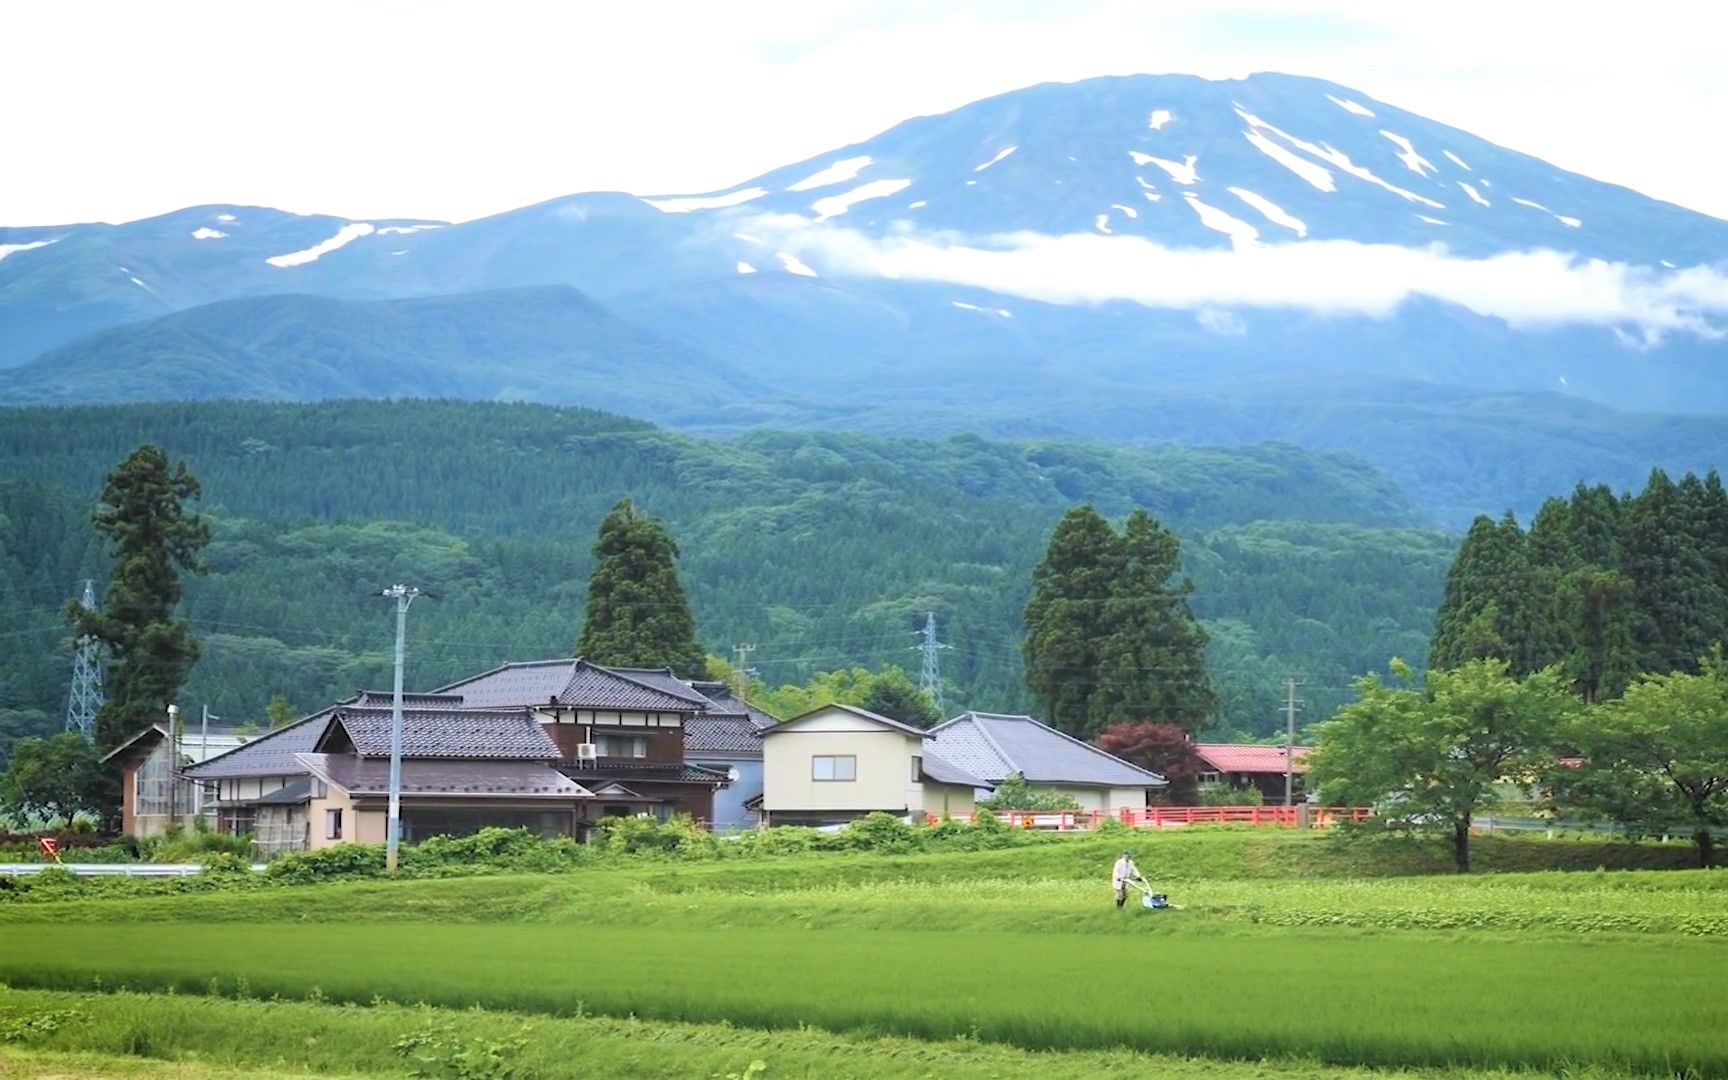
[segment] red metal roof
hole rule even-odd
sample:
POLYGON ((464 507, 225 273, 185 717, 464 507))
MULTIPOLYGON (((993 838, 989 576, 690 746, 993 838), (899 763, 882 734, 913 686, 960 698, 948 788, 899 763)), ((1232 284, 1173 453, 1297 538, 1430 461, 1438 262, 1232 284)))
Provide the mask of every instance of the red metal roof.
MULTIPOLYGON (((1285 748, 1281 746, 1237 744, 1197 744, 1193 746, 1202 761, 1213 771, 1224 773, 1269 774, 1283 774, 1285 770, 1285 748)), ((1304 760, 1310 748, 1297 745, 1292 752, 1295 772, 1305 772, 1304 760)))

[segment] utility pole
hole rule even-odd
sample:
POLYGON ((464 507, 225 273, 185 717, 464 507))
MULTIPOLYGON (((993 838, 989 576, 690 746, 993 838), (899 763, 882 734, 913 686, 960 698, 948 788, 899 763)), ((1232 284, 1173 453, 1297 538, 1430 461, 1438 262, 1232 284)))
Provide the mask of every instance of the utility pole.
POLYGON ((945 714, 943 700, 939 667, 939 650, 952 647, 938 640, 934 612, 927 612, 923 627, 916 632, 920 639, 921 665, 920 688, 929 694, 939 713, 945 714))
POLYGON ((181 731, 178 704, 171 703, 166 706, 169 729, 169 763, 167 773, 167 789, 170 828, 178 822, 178 795, 179 783, 181 731))
MULTIPOLYGON (((220 717, 211 715, 207 704, 202 704, 201 709, 201 744, 199 762, 209 759, 208 746, 208 734, 210 721, 214 719, 220 721, 220 717)), ((195 812, 202 816, 202 798, 205 791, 205 787, 201 784, 196 786, 195 812)))
MULTIPOLYGON (((104 696, 98 650, 99 642, 92 636, 87 635, 79 639, 75 651, 68 707, 64 730, 80 732, 87 741, 94 741, 96 716, 104 702, 104 696)), ((81 607, 92 612, 96 610, 93 581, 86 579, 81 607)))
POLYGON ((749 668, 749 657, 757 648, 756 644, 739 643, 734 646, 733 681, 733 696, 740 702, 745 701, 748 688, 748 681, 753 669, 749 668))
POLYGON ((393 874, 397 871, 400 834, 401 763, 403 735, 403 707, 406 619, 409 606, 421 592, 415 587, 397 584, 380 591, 379 595, 396 600, 396 629, 394 663, 394 687, 392 707, 391 744, 389 774, 389 795, 387 825, 387 873, 393 874))
POLYGON ((1295 733, 1295 717, 1298 707, 1295 691, 1299 683, 1293 678, 1287 678, 1286 683, 1287 698, 1285 706, 1286 726, 1284 806, 1293 805, 1293 752, 1295 733))

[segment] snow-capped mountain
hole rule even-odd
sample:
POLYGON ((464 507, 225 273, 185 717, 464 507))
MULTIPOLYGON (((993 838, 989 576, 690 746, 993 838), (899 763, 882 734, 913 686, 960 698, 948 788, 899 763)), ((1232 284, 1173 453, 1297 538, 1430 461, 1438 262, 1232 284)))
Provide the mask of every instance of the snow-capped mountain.
MULTIPOLYGON (((295 292, 362 302, 549 285, 573 285, 623 319, 708 357, 716 370, 777 393, 710 412, 718 429, 771 421, 1134 437, 1194 433, 1160 427, 1154 417, 1173 399, 1237 413, 1244 429, 1294 400, 1407 399, 1429 386, 1460 410, 1456 393, 1547 393, 1642 410, 1728 413, 1728 223, 1575 174, 1329 82, 1280 74, 1238 80, 1143 75, 1036 86, 901 124, 873 138, 708 193, 584 193, 466 223, 302 217, 260 207, 202 206, 131 224, 0 230, 0 365, 47 365, 77 378, 0 377, 0 400, 43 400, 39 387, 88 386, 91 400, 113 395, 93 373, 139 363, 126 326, 212 302, 295 292)), ((222 309, 225 341, 245 314, 244 307, 222 309)), ((164 375, 157 395, 186 394, 164 375)), ((169 372, 158 333, 152 363, 169 372)))

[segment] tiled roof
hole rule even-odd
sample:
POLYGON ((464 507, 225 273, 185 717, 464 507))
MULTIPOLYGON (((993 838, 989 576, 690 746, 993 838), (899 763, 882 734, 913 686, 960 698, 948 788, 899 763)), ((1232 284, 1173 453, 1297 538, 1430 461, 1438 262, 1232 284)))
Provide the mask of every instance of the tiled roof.
MULTIPOLYGON (((1238 744, 1197 744, 1193 746, 1199 757, 1211 770, 1224 773, 1273 774, 1282 775, 1285 771, 1285 750, 1283 746, 1238 744)), ((1305 757, 1309 753, 1310 747, 1295 746, 1292 753, 1293 771, 1299 773, 1306 771, 1305 757)))
POLYGON ((762 755, 762 745, 757 728, 748 716, 735 716, 698 714, 685 721, 683 728, 685 753, 728 753, 762 755))
POLYGON ((280 788, 257 799, 243 801, 243 805, 297 805, 308 801, 311 797, 311 779, 309 775, 299 778, 280 788))
POLYGON ((746 701, 736 698, 727 683, 714 681, 698 681, 690 684, 712 703, 709 713, 719 715, 740 715, 748 717, 755 728, 762 731, 779 723, 779 719, 746 701))
MULTIPOLYGON (((590 791, 546 763, 533 761, 420 760, 403 760, 401 792, 405 798, 432 796, 443 798, 492 797, 505 796, 561 800, 592 798, 590 791)), ((389 759, 359 758, 352 755, 307 753, 299 756, 305 765, 330 783, 356 796, 388 795, 389 759)))
POLYGON ((577 661, 571 658, 527 662, 513 662, 440 688, 434 693, 460 695, 467 708, 525 707, 550 704, 569 681, 577 661))
POLYGON ((289 776, 305 773, 305 767, 295 758, 298 753, 310 751, 318 741, 337 706, 332 706, 258 737, 234 749, 183 769, 185 775, 202 780, 234 779, 267 776, 289 776))
POLYGON ((686 687, 682 695, 677 695, 643 681, 616 673, 606 668, 579 660, 574 665, 568 682, 557 694, 557 702, 562 705, 605 710, 628 710, 691 713, 699 712, 706 704, 705 698, 686 687))
POLYGON ((928 736, 942 755, 963 769, 996 783, 1017 772, 1029 782, 1121 787, 1163 786, 1165 778, 1140 768, 1026 716, 969 712, 931 729, 928 736))
POLYGON ((606 666, 604 670, 662 691, 699 707, 707 708, 711 703, 709 699, 690 684, 677 678, 668 668, 639 668, 606 666))
MULTIPOLYGON (((531 761, 555 761, 563 754, 529 711, 501 712, 438 709, 403 711, 403 759, 505 759, 531 761)), ((338 729, 345 733, 361 758, 388 758, 391 747, 392 715, 390 709, 366 709, 344 705, 333 716, 329 730, 332 736, 338 729)), ((328 735, 316 747, 321 750, 329 743, 328 735)))
POLYGON ((438 689, 439 695, 460 695, 466 708, 477 709, 545 706, 554 703, 572 707, 611 710, 695 713, 708 705, 707 699, 661 669, 611 669, 577 658, 502 664, 499 668, 438 689))
POLYGON ((561 771, 589 787, 604 781, 678 783, 695 783, 725 785, 729 779, 724 772, 687 764, 616 764, 608 762, 593 766, 559 765, 561 771))
MULTIPOLYGON (((462 694, 424 693, 412 693, 404 692, 403 697, 404 708, 420 710, 439 709, 460 709, 469 707, 462 694)), ((359 707, 370 708, 393 708, 393 691, 363 690, 349 703, 359 707)))
POLYGON ((974 788, 987 788, 993 786, 985 780, 953 765, 934 750, 931 743, 927 740, 924 746, 922 756, 922 769, 928 779, 939 782, 974 788))

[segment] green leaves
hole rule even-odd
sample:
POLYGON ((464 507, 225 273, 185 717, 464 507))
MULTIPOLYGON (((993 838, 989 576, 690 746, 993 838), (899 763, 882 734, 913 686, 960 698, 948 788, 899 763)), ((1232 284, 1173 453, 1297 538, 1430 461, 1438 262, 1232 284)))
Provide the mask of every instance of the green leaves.
POLYGON ((1460 872, 1469 869, 1468 831, 1474 815, 1496 798, 1496 788, 1534 785, 1556 757, 1556 748, 1580 707, 1557 668, 1548 668, 1520 679, 1512 676, 1504 660, 1472 660, 1452 670, 1430 671, 1423 686, 1414 686, 1408 667, 1394 667, 1395 686, 1371 675, 1358 682, 1358 700, 1315 728, 1317 746, 1308 759, 1308 779, 1327 804, 1377 805, 1380 819, 1420 830, 1450 832, 1454 840, 1454 860, 1460 872))

